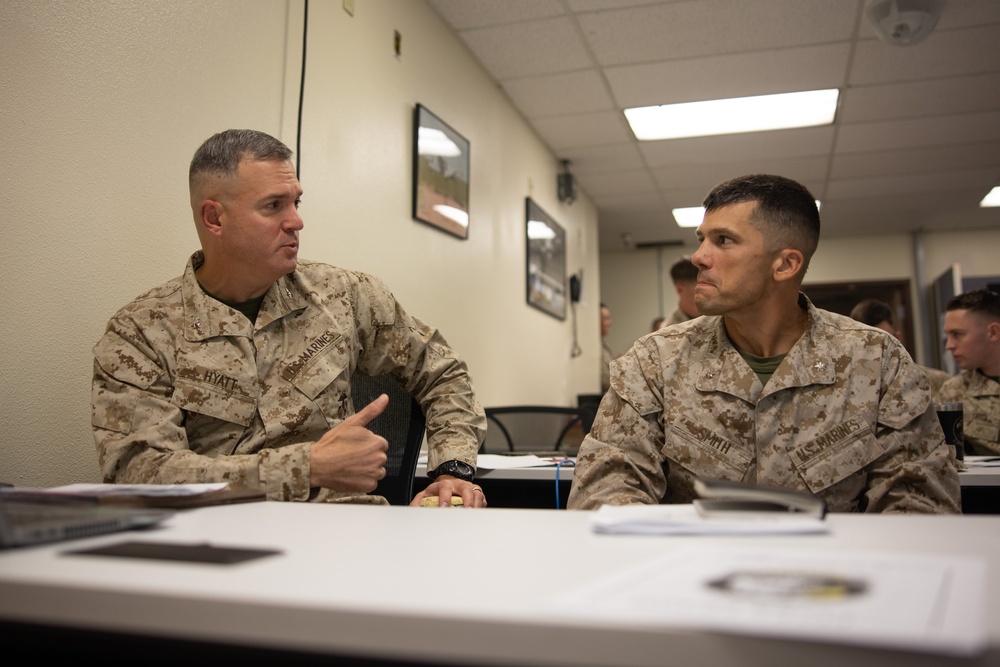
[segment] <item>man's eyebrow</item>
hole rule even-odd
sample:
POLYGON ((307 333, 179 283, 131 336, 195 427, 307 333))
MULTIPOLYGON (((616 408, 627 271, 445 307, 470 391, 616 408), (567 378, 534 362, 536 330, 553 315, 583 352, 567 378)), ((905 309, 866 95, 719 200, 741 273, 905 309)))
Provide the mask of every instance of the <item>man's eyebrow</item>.
POLYGON ((721 235, 730 237, 735 238, 741 238, 740 234, 736 232, 731 228, 726 227, 717 227, 710 229, 703 235, 710 235, 717 236, 721 235))
POLYGON ((269 194, 259 198, 258 203, 262 203, 278 199, 299 199, 302 195, 302 191, 292 193, 288 192, 277 192, 269 194))

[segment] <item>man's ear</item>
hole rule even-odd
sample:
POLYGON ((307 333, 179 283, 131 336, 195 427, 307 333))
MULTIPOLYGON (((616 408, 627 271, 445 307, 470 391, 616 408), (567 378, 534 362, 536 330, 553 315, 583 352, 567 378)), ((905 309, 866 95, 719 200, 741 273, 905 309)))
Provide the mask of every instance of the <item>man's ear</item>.
POLYGON ((995 343, 1000 342, 1000 322, 995 321, 991 321, 987 326, 987 334, 991 342, 995 343))
POLYGON ((206 199, 201 202, 199 206, 199 226, 208 233, 217 236, 221 235, 222 227, 221 221, 223 214, 223 207, 221 203, 213 200, 206 199))
POLYGON ((801 275, 804 267, 804 257, 802 252, 793 248, 785 248, 779 252, 778 256, 775 260, 774 265, 773 276, 776 281, 785 281, 793 279, 801 275))

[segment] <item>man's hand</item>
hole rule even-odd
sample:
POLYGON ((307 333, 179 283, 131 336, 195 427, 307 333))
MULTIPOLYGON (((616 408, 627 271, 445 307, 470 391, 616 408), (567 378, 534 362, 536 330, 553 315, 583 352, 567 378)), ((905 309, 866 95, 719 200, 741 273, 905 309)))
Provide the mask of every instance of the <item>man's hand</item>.
POLYGON ((487 507, 485 495, 480 486, 473 483, 458 479, 449 475, 440 475, 423 491, 416 495, 410 506, 418 506, 423 498, 430 496, 439 496, 439 507, 450 507, 451 495, 460 495, 463 501, 463 507, 487 507))
POLYGON ((328 431, 310 447, 310 486, 329 488, 339 491, 371 492, 375 489, 379 480, 385 477, 387 441, 366 428, 367 424, 385 410, 389 402, 388 395, 382 394, 367 406, 328 431))

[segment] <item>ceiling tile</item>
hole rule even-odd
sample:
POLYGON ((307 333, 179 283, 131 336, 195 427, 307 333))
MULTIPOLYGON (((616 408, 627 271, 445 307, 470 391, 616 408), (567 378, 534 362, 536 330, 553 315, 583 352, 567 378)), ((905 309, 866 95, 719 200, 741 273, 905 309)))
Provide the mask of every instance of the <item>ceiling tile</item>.
POLYGON ((731 55, 715 56, 691 60, 677 60, 607 68, 607 77, 616 100, 621 107, 643 106, 842 87, 845 82, 850 54, 850 44, 840 43, 731 55))
POLYGON ((853 122, 985 111, 1000 110, 1000 72, 986 74, 887 84, 851 87, 843 94, 840 108, 838 112, 839 120, 846 124, 853 122))
POLYGON ((1000 140, 1000 112, 980 113, 874 122, 845 125, 839 131, 835 147, 836 154, 894 149, 908 149, 917 147, 1000 140))
POLYGON ((892 46, 877 40, 863 40, 858 43, 850 75, 850 84, 857 85, 898 81, 908 81, 1000 71, 1000 25, 988 26, 933 33, 923 42, 905 47, 892 46))
POLYGON ((502 82, 505 90, 524 115, 531 119, 537 117, 610 110, 615 108, 602 77, 596 69, 507 80, 502 82))
POLYGON ((735 2, 731 0, 701 0, 697 2, 676 2, 616 10, 578 14, 579 22, 600 64, 605 66, 759 50, 851 39, 859 0, 829 0, 806 2, 799 0, 755 0, 751 2, 735 2))
POLYGON ((572 21, 567 18, 555 18, 465 31, 459 34, 484 66, 497 80, 541 74, 585 69, 593 64, 586 48, 572 21))
POLYGON ((680 139, 640 143, 640 150, 651 168, 686 162, 728 162, 734 158, 745 160, 751 155, 756 159, 765 159, 814 156, 827 154, 832 147, 834 131, 831 126, 822 127, 680 139))
POLYGON ((944 164, 949 169, 961 170, 985 168, 993 168, 1000 180, 1000 141, 961 144, 859 153, 839 153, 833 158, 830 175, 833 180, 852 179, 884 175, 939 171, 944 164))
POLYGON ((628 140, 630 133, 622 116, 617 112, 600 112, 596 113, 540 118, 535 120, 532 124, 543 140, 558 153, 562 148, 569 147, 607 144, 628 140))

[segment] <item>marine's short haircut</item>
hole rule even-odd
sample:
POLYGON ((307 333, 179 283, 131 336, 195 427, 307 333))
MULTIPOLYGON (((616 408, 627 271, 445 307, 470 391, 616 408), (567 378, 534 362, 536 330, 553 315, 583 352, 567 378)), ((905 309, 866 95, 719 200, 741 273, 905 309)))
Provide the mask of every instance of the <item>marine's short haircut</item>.
POLYGON ((745 202, 757 202, 750 219, 764 232, 769 249, 795 248, 803 253, 806 269, 818 243, 820 232, 820 218, 815 199, 806 187, 793 180, 780 176, 765 174, 756 174, 738 177, 719 184, 708 194, 703 203, 707 213, 719 208, 745 202))
POLYGON ((670 273, 673 284, 682 283, 693 283, 697 281, 698 273, 698 268, 692 262, 689 257, 685 257, 671 265, 670 273))
POLYGON ((855 320, 870 326, 877 326, 884 322, 888 322, 891 326, 895 326, 895 318, 891 306, 886 302, 876 299, 865 299, 854 306, 850 313, 850 317, 855 320))
POLYGON ((241 161, 247 159, 258 161, 266 161, 283 162, 291 159, 293 152, 283 142, 261 131, 232 129, 215 134, 204 142, 195 153, 189 168, 189 186, 193 189, 197 180, 206 176, 235 176, 241 161))
POLYGON ((991 319, 1000 321, 1000 294, 989 289, 980 289, 952 297, 946 304, 946 311, 961 310, 967 310, 985 315, 991 319))

